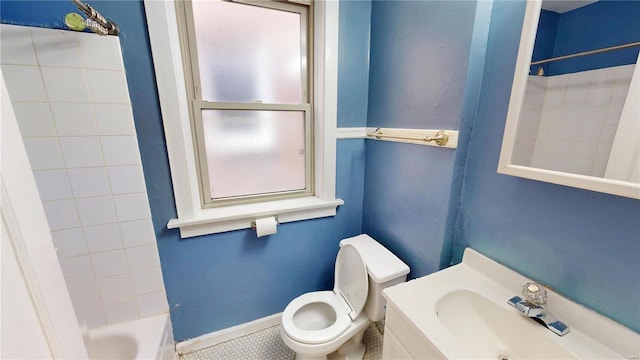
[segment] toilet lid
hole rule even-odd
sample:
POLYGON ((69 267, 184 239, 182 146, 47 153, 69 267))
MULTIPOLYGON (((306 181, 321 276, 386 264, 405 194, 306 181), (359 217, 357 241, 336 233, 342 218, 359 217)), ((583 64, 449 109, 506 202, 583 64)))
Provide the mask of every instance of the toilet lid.
POLYGON ((336 258, 335 271, 335 278, 334 293, 341 294, 344 299, 352 310, 349 314, 352 320, 355 320, 362 310, 366 302, 368 293, 368 277, 365 265, 359 253, 353 245, 345 244, 340 249, 336 258))

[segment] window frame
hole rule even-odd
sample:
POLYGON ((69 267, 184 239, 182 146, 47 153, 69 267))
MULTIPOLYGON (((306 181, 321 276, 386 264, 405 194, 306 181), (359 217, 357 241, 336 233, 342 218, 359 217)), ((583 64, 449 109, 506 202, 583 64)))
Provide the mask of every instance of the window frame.
POLYGON ((286 103, 274 103, 211 101, 205 100, 202 94, 202 88, 199 67, 199 61, 193 7, 191 0, 186 0, 183 7, 177 7, 177 16, 181 43, 181 47, 187 92, 189 98, 192 124, 192 130, 195 141, 196 166, 199 174, 199 184, 201 191, 201 201, 203 208, 215 207, 308 196, 314 194, 313 167, 313 118, 311 112, 313 105, 313 79, 310 75, 313 71, 313 5, 293 2, 259 1, 233 1, 237 4, 294 13, 300 15, 301 51, 300 56, 305 60, 301 69, 301 100, 300 104, 286 103), (209 166, 205 142, 205 135, 202 115, 205 110, 237 110, 258 111, 262 110, 279 111, 302 111, 304 115, 305 170, 304 168, 305 184, 303 189, 287 190, 269 193, 250 194, 216 199, 211 196, 211 180, 209 174, 209 166))
POLYGON ((336 208, 345 202, 335 197, 337 90, 337 69, 339 2, 327 1, 313 2, 314 40, 313 44, 314 70, 308 74, 313 77, 313 107, 312 111, 314 136, 312 142, 314 158, 313 171, 314 193, 303 197, 231 205, 204 209, 201 202, 201 195, 190 112, 182 55, 176 9, 184 6, 184 2, 145 0, 144 3, 159 96, 177 214, 177 218, 168 220, 167 228, 180 228, 180 234, 182 238, 242 229, 251 228, 255 219, 267 216, 277 216, 280 223, 332 216, 336 215, 336 208))

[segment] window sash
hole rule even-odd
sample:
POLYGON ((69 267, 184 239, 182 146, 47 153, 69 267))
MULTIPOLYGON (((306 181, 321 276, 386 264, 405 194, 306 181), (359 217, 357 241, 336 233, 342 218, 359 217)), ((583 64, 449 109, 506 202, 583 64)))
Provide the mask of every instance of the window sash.
POLYGON ((302 104, 281 104, 230 102, 214 102, 203 100, 200 79, 192 0, 176 0, 178 21, 180 33, 187 92, 191 105, 190 109, 194 142, 194 149, 199 180, 201 207, 206 208, 244 204, 264 201, 285 199, 309 196, 315 194, 314 138, 313 105, 309 102, 313 97, 313 36, 312 24, 313 7, 310 3, 294 1, 290 3, 263 1, 237 0, 235 2, 253 6, 257 6, 296 13, 300 14, 301 48, 301 78, 302 104), (257 194, 221 199, 212 199, 210 195, 210 184, 203 127, 202 111, 208 109, 231 110, 255 110, 304 111, 305 141, 305 189, 262 194, 257 194))
MULTIPOLYGON (((236 0, 237 3, 297 13, 300 15, 301 49, 301 57, 303 60, 301 64, 301 78, 302 103, 309 103, 312 96, 311 86, 312 80, 313 68, 312 64, 313 54, 311 50, 313 47, 311 12, 312 6, 296 5, 292 3, 274 2, 262 0, 260 1, 240 1, 236 0)), ((189 59, 184 63, 189 64, 190 73, 185 77, 192 82, 189 87, 191 91, 190 95, 192 100, 203 100, 200 80, 199 65, 197 51, 196 33, 193 13, 192 0, 184 0, 184 12, 183 23, 186 28, 185 40, 189 59)))
POLYGON ((274 200, 308 196, 314 194, 314 180, 313 151, 314 147, 312 133, 311 108, 310 104, 270 104, 248 103, 217 103, 202 101, 192 101, 194 118, 196 156, 200 173, 199 177, 201 193, 201 199, 203 208, 251 203, 259 201, 274 200), (304 111, 305 141, 305 189, 299 190, 282 191, 275 193, 256 194, 219 199, 212 199, 208 190, 211 186, 209 175, 204 135, 202 110, 260 110, 283 111, 304 111))

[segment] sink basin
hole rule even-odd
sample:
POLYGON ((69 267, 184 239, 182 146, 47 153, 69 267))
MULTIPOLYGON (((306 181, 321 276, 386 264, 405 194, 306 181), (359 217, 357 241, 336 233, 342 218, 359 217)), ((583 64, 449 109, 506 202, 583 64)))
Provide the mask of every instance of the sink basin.
POLYGON ((456 290, 448 293, 438 300, 435 307, 436 314, 446 329, 468 349, 482 358, 488 358, 517 359, 521 358, 538 359, 566 359, 575 358, 572 354, 556 343, 538 328, 542 325, 532 321, 523 321, 523 317, 511 309, 502 307, 483 296, 468 290, 456 290))
POLYGON ((387 314, 385 332, 385 348, 387 348, 387 329, 389 339, 394 341, 387 352, 388 357, 394 357, 465 359, 640 359, 640 335, 618 323, 578 304, 548 289, 547 309, 571 328, 565 336, 559 336, 530 318, 523 316, 506 302, 515 295, 520 295, 522 285, 531 280, 467 247, 461 263, 433 274, 385 289, 382 293, 387 300, 387 314))

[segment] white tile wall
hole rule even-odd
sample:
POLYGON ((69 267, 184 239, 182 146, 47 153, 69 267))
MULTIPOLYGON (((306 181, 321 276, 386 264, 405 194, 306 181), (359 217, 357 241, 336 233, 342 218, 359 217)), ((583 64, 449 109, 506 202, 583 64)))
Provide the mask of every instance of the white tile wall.
POLYGON ((74 33, 61 31, 51 31, 45 28, 32 28, 31 34, 39 65, 44 66, 55 66, 79 68, 80 66, 79 46, 78 37, 74 33))
POLYGON ((114 194, 120 194, 141 193, 145 192, 145 186, 142 174, 142 167, 139 165, 135 165, 131 166, 118 166, 108 167, 108 175, 111 186, 111 192, 114 194))
POLYGON ((95 280, 90 280, 88 281, 78 282, 68 285, 70 295, 73 300, 74 309, 78 313, 83 314, 87 327, 94 328, 106 324, 101 298, 98 289, 97 284, 95 280))
POLYGON ((129 298, 134 296, 133 286, 130 274, 123 274, 125 275, 113 276, 99 280, 98 285, 102 299, 111 302, 129 298))
POLYGON ((101 70, 86 70, 85 72, 88 88, 93 102, 114 103, 126 104, 129 103, 129 97, 128 92, 122 92, 121 89, 127 87, 126 80, 123 71, 101 70))
MULTIPOLYGON (((2 72, 8 89, 11 89, 10 97, 14 103, 17 102, 46 102, 48 99, 38 66, 14 65, 6 64, 2 63, 2 72)), ((4 31, 2 35, 7 35, 4 31)))
POLYGON ((530 76, 528 82, 516 143, 513 161, 518 164, 585 175, 603 177, 606 165, 635 65, 627 65, 549 77, 530 76))
POLYGON ((79 39, 81 58, 85 68, 92 68, 108 70, 122 70, 122 59, 121 59, 119 43, 110 39, 109 37, 98 37, 80 36, 79 39))
POLYGON ((78 209, 80 220, 83 226, 89 226, 113 223, 117 222, 117 219, 113 202, 113 196, 102 196, 104 197, 82 198, 76 198, 76 205, 78 209))
POLYGON ((1 65, 52 233, 53 239, 74 306, 80 320, 90 328, 154 315, 168 311, 154 231, 152 224, 118 37, 102 37, 92 34, 0 24, 1 65))
POLYGON ((37 64, 33 44, 32 46, 31 33, 20 27, 4 26, 1 29, 3 33, 0 45, 0 58, 2 64, 12 64, 35 65, 37 64))
POLYGON ((141 316, 151 316, 161 311, 165 306, 166 299, 166 295, 164 291, 158 291, 152 293, 142 294, 136 297, 141 313, 141 316))
POLYGON ((73 200, 62 200, 60 201, 54 201, 44 202, 44 210, 50 227, 52 231, 72 228, 80 226, 80 223, 77 209, 73 200))
POLYGON ((107 177, 107 172, 105 167, 96 167, 94 168, 82 168, 68 169, 67 171, 73 193, 77 198, 103 196, 110 194, 110 188, 109 181, 107 177))
POLYGON ((129 264, 125 251, 121 249, 122 250, 118 250, 103 252, 99 252, 91 254, 91 258, 93 265, 94 271, 97 277, 100 278, 116 275, 124 274, 129 272, 129 266, 133 266, 136 264, 129 264))
POLYGON ((145 219, 150 217, 148 201, 145 193, 139 193, 141 194, 136 194, 114 195, 113 197, 118 219, 121 221, 128 221, 145 219))
POLYGON ((97 126, 93 114, 91 105, 87 103, 51 103, 50 106, 58 135, 63 136, 73 136, 92 135, 97 133, 97 126))
POLYGON ((152 225, 150 220, 146 219, 147 220, 141 220, 125 222, 120 222, 120 228, 123 242, 126 247, 133 247, 142 245, 155 243, 155 238, 152 225))
MULTIPOLYGON (((137 319, 140 317, 138 309, 135 298, 131 297, 126 299, 117 301, 111 302, 104 304, 104 310, 108 323, 116 323, 129 321, 137 319)), ((146 314, 141 317, 151 316, 150 314, 146 314)))
POLYGON ((93 104, 94 113, 100 135, 128 135, 135 134, 134 125, 130 120, 133 116, 129 105, 119 104, 93 104))
POLYGON ((126 249, 127 256, 131 261, 131 269, 135 271, 141 270, 145 270, 153 268, 159 267, 160 265, 159 259, 157 251, 158 250, 154 251, 154 244, 150 244, 152 245, 147 245, 129 248, 126 249))
POLYGON ((115 223, 110 224, 93 226, 88 226, 83 228, 85 238, 88 249, 91 253, 96 253, 120 249, 123 249, 123 244, 119 226, 115 223))
POLYGON ((26 120, 19 123, 21 133, 26 137, 51 136, 57 136, 57 135, 49 105, 49 104, 45 102, 41 103, 28 102, 14 103, 13 107, 17 118, 26 119, 26 120))
POLYGON ((48 170, 34 171, 34 175, 40 194, 41 200, 44 202, 56 200, 72 199, 73 196, 69 182, 69 178, 66 171, 63 169, 58 170, 48 170))
POLYGON ((77 137, 60 137, 60 143, 64 157, 64 160, 67 168, 89 167, 96 166, 105 166, 104 157, 101 150, 100 139, 96 136, 79 136, 77 137))
POLYGON ((110 166, 140 164, 140 157, 135 136, 103 136, 101 138, 103 151, 106 164, 110 166))
POLYGON ((94 279, 93 269, 90 257, 89 255, 83 255, 81 256, 69 257, 60 259, 60 264, 66 280, 68 284, 73 284, 85 281, 89 281, 94 279))
POLYGON ((90 99, 84 71, 80 68, 45 67, 41 64, 40 69, 49 101, 52 102, 66 102, 89 103, 90 99))
POLYGON ((162 284, 162 278, 156 270, 156 268, 150 268, 150 269, 132 273, 132 281, 133 287, 135 294, 140 295, 153 292, 162 284))
POLYGON ((24 142, 27 154, 31 164, 32 170, 37 171, 35 170, 57 169, 64 168, 64 162, 58 138, 54 137, 34 137, 32 138, 24 138, 24 142))
POLYGON ((71 228, 63 230, 52 231, 52 236, 55 248, 56 248, 59 258, 65 258, 88 254, 88 251, 83 232, 81 228, 71 228))

